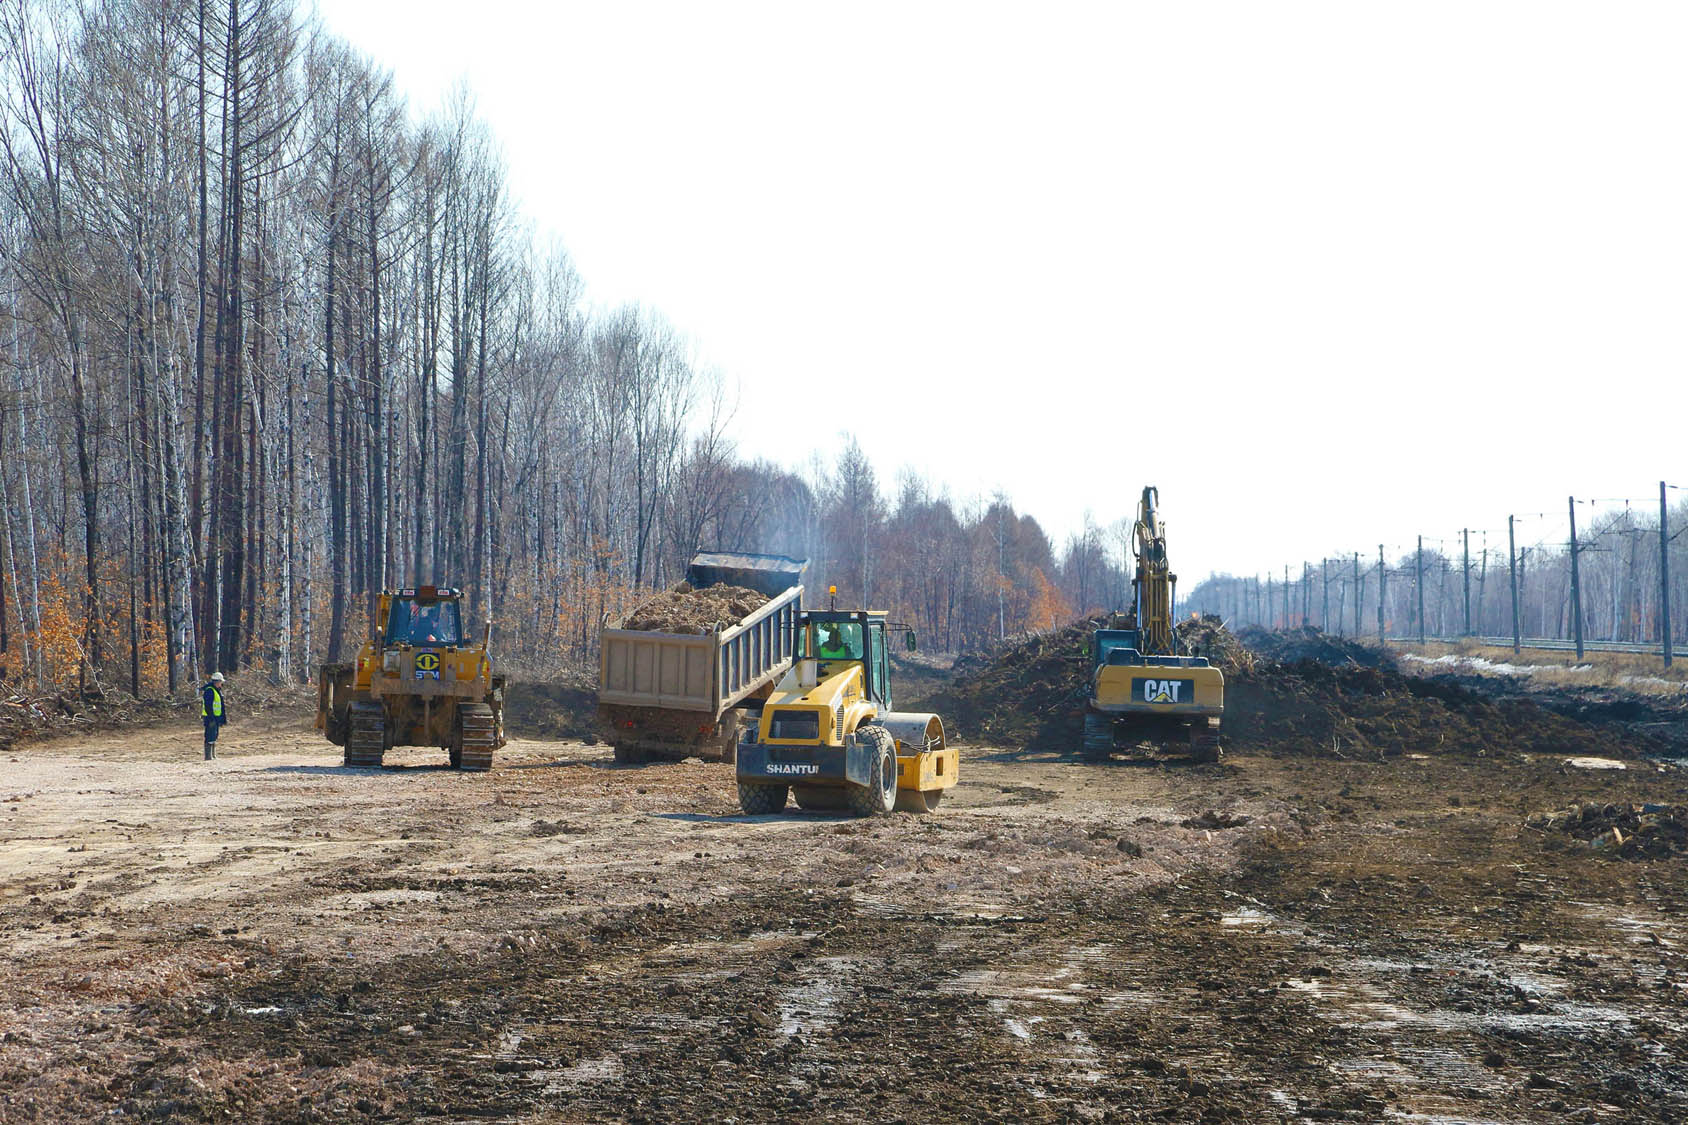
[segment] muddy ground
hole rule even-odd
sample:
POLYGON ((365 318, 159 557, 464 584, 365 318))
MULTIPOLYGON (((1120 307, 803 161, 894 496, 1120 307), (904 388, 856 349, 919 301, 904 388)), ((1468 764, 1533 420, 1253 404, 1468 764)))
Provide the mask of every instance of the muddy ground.
MULTIPOLYGON (((1688 888, 1683 857, 1637 858, 1528 819, 1576 804, 1684 804, 1688 774, 1638 757, 1619 770, 1567 768, 1564 741, 1483 753, 1406 733, 1392 755, 1360 757, 1243 747, 1219 764, 1081 764, 1069 750, 966 745, 961 783, 936 814, 858 821, 810 815, 739 817, 726 766, 696 763, 617 768, 602 745, 516 739, 488 775, 453 774, 439 752, 399 751, 382 773, 346 771, 301 716, 272 715, 226 730, 219 762, 199 762, 197 730, 182 724, 18 746, 5 755, 0 804, 0 1121, 66 1121, 107 1114, 171 1120, 830 1121, 1679 1121, 1688 1116, 1688 888)), ((1590 744, 1611 753, 1612 731, 1590 728, 1590 744)))

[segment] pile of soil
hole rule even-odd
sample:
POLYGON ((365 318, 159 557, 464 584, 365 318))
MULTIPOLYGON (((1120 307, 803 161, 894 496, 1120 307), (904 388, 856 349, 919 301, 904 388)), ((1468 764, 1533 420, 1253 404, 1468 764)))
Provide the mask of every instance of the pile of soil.
POLYGON ((1655 859, 1688 855, 1688 806, 1680 805, 1582 802, 1554 812, 1536 814, 1527 820, 1527 826, 1542 831, 1562 833, 1587 842, 1610 855, 1628 859, 1655 859))
POLYGON ((76 708, 62 695, 44 699, 8 692, 0 701, 0 750, 8 750, 18 741, 46 733, 73 720, 77 714, 76 708))
POLYGON ((1543 753, 1629 758, 1661 749, 1656 740, 1620 729, 1585 723, 1519 698, 1490 698, 1451 681, 1405 675, 1390 666, 1333 666, 1310 660, 1286 665, 1262 659, 1251 674, 1228 680, 1224 732, 1226 745, 1279 754, 1381 759, 1408 753, 1466 753, 1476 755, 1543 753))
POLYGON ((706 634, 732 626, 768 602, 769 597, 754 590, 722 584, 696 589, 684 581, 640 604, 619 627, 631 630, 686 634, 706 634))
MULTIPOLYGON (((111 688, 37 695, 9 685, 0 685, 0 752, 21 744, 63 734, 110 729, 152 723, 197 713, 198 697, 189 688, 181 699, 131 697, 124 691, 111 688)), ((227 696, 236 721, 270 709, 296 711, 304 700, 315 710, 315 689, 294 685, 273 686, 260 676, 245 674, 230 680, 227 696)))
POLYGON ((1253 672, 1256 657, 1226 626, 1218 615, 1206 614, 1181 621, 1174 627, 1184 651, 1206 658, 1228 678, 1253 672))
POLYGON ((505 688, 504 721, 507 732, 513 737, 544 740, 567 739, 594 744, 600 739, 597 718, 597 691, 595 674, 583 669, 570 669, 558 677, 543 681, 509 683, 505 688))
POLYGON ((1075 745, 1082 734, 1084 704, 1088 689, 1088 645, 1100 619, 1083 619, 1052 630, 1011 639, 994 650, 962 656, 954 665, 955 680, 924 698, 921 709, 935 711, 942 719, 949 737, 1007 746, 1075 745))
POLYGON ((1243 629, 1239 637, 1242 643, 1259 656, 1283 664, 1314 662, 1333 667, 1395 668, 1396 664, 1393 656, 1384 649, 1344 637, 1333 636, 1313 626, 1290 630, 1267 630, 1256 626, 1243 629))

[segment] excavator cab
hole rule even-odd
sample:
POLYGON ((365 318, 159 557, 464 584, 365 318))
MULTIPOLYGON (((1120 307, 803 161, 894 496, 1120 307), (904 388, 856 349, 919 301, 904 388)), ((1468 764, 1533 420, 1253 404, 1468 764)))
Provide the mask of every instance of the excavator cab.
POLYGON ((1092 671, 1106 664, 1127 662, 1139 656, 1139 635, 1136 629, 1101 629, 1094 633, 1091 649, 1092 671))

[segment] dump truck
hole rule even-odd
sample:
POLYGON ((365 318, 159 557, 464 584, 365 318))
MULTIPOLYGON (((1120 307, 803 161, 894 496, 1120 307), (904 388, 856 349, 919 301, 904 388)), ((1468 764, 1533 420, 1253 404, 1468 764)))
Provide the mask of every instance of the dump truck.
POLYGON ((776 555, 703 551, 692 558, 684 579, 695 590, 724 584, 754 590, 770 600, 740 620, 719 622, 707 633, 682 633, 609 627, 600 632, 599 714, 618 763, 699 758, 733 762, 742 717, 756 713, 791 664, 808 561, 776 555))
POLYGON ((1108 759, 1116 748, 1188 738, 1188 756, 1206 763, 1220 758, 1219 730, 1224 707, 1224 674, 1204 657, 1182 651, 1174 623, 1176 576, 1169 568, 1165 530, 1158 513, 1158 490, 1151 485, 1143 489, 1134 526, 1133 549, 1136 561, 1132 606, 1094 632, 1090 647, 1090 682, 1083 737, 1083 756, 1093 760, 1108 759))
POLYGON ((344 765, 356 768, 380 768, 387 750, 402 745, 445 748, 451 767, 474 771, 490 769, 494 751, 505 744, 502 716, 505 677, 493 673, 490 651, 491 619, 486 620, 478 640, 470 636, 462 620, 462 592, 455 588, 425 585, 380 593, 373 634, 362 646, 354 663, 326 663, 319 668, 317 726, 333 744, 344 747, 344 765))
POLYGON ((830 609, 802 612, 798 620, 796 658, 764 704, 755 723, 745 725, 735 760, 740 809, 751 815, 778 813, 792 796, 800 808, 872 816, 896 810, 922 813, 935 811, 945 791, 956 784, 960 753, 947 745, 942 722, 937 714, 895 711, 890 676, 890 634, 902 628, 912 649, 913 632, 889 622, 884 611, 830 609))

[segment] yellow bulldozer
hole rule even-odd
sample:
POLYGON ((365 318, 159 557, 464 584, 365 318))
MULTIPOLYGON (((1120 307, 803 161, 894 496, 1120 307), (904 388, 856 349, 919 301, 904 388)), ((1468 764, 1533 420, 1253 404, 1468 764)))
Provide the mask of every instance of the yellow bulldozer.
POLYGON ((317 726, 333 744, 343 746, 346 767, 380 768, 387 750, 398 745, 437 746, 448 751, 451 767, 467 770, 489 770, 495 749, 505 744, 502 717, 504 677, 493 673, 489 649, 491 622, 488 618, 477 641, 463 629, 461 590, 425 585, 381 593, 373 636, 363 644, 354 663, 328 663, 320 666, 317 726))
POLYGON ((1133 606, 1094 632, 1090 648, 1090 688, 1083 735, 1084 756, 1093 760, 1107 760, 1117 748, 1188 738, 1189 757, 1202 762, 1217 761, 1221 754, 1219 731, 1224 705, 1224 676, 1205 658, 1182 651, 1174 624, 1176 577, 1169 569, 1165 532, 1158 513, 1158 490, 1152 486, 1143 489, 1134 530, 1133 550, 1136 557, 1133 606))
MULTIPOLYGON (((960 754, 946 744, 942 722, 936 714, 893 710, 888 637, 893 628, 883 611, 831 610, 802 612, 798 619, 795 659, 763 704, 756 721, 743 727, 736 753, 736 771, 740 806, 747 815, 770 814, 784 809, 789 793, 804 810, 847 811, 868 817, 892 811, 931 812, 937 808, 944 791, 956 783, 960 754)), ((907 643, 913 648, 913 631, 905 631, 907 643)))

